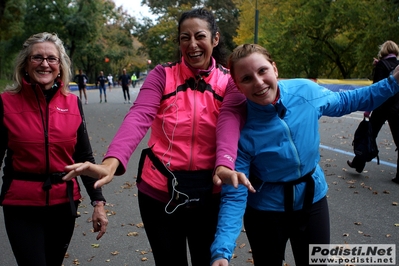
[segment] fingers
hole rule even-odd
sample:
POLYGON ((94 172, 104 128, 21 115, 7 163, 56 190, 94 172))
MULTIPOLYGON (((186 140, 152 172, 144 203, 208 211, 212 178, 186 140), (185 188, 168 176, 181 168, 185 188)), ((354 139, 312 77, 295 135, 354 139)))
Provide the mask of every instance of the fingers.
POLYGON ((223 183, 221 179, 220 179, 218 175, 215 174, 213 177, 213 181, 214 185, 219 186, 221 186, 223 183))
POLYGON ((96 240, 98 240, 105 234, 106 230, 106 225, 103 226, 103 224, 100 228, 100 230, 97 236, 96 235, 96 240))
POLYGON ((238 179, 238 181, 239 183, 244 185, 250 192, 255 193, 256 191, 249 180, 248 179, 243 173, 237 173, 238 179))
POLYGON ((86 163, 77 163, 72 165, 68 165, 64 168, 68 173, 62 178, 64 181, 68 181, 74 178, 75 177, 82 175, 87 175, 92 176, 93 174, 90 170, 91 165, 93 165, 93 164, 89 162, 84 162, 86 163))
POLYGON ((256 191, 244 173, 239 172, 235 171, 232 170, 223 166, 219 166, 215 171, 215 175, 213 176, 213 180, 214 184, 219 186, 223 184, 228 184, 233 185, 237 189, 239 184, 243 184, 246 188, 247 187, 250 192, 255 193, 256 191))
POLYGON ((113 176, 107 175, 103 177, 102 178, 95 182, 94 187, 94 188, 98 188, 103 186, 111 182, 113 178, 113 176))
POLYGON ((108 222, 108 220, 105 211, 104 206, 96 206, 93 213, 93 217, 92 220, 94 232, 99 232, 95 239, 99 240, 105 233, 107 228, 108 222))

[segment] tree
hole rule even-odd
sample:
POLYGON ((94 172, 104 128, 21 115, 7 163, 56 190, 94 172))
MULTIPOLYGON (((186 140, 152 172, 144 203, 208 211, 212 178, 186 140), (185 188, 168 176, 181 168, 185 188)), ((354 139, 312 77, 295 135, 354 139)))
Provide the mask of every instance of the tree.
MULTIPOLYGON (((259 43, 267 48, 276 59, 279 67, 280 76, 285 77, 361 78, 368 77, 371 72, 371 66, 372 56, 378 51, 378 45, 389 39, 397 42, 398 38, 394 28, 398 26, 398 7, 394 8, 393 1, 382 1, 384 0, 354 2, 350 0, 342 0, 338 1, 330 0, 294 0, 272 1, 258 0, 260 12, 259 26, 259 43)), ((253 42, 253 9, 250 2, 238 0, 237 5, 240 11, 240 26, 237 37, 233 40, 237 43, 253 42)))
POLYGON ((25 0, 4 0, 0 2, 0 78, 4 78, 11 79, 12 69, 12 64, 14 57, 9 55, 14 54, 19 46, 14 45, 14 41, 13 40, 21 36, 23 32, 23 17, 25 13, 25 0))

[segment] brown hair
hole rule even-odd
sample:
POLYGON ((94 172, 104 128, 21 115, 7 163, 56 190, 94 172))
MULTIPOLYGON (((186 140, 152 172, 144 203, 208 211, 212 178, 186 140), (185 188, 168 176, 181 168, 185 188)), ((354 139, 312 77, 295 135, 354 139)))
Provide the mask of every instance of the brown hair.
POLYGON ((228 59, 228 67, 230 70, 231 75, 234 80, 234 75, 236 71, 235 66, 239 59, 244 58, 254 53, 258 53, 264 55, 267 60, 271 63, 275 62, 272 59, 271 55, 267 50, 267 49, 257 44, 244 44, 237 47, 236 47, 230 55, 228 59))

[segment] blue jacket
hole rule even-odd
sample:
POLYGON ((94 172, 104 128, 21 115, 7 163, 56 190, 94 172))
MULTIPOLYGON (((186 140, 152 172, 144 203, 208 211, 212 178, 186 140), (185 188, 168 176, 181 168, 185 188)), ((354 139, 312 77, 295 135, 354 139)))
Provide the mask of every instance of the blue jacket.
MULTIPOLYGON (((395 79, 391 76, 368 87, 344 92, 332 92, 312 81, 305 79, 282 80, 278 82, 280 97, 275 105, 261 106, 247 99, 247 107, 248 111, 245 125, 241 132, 236 163, 236 171, 242 172, 248 177, 250 172, 265 182, 258 186, 256 193, 248 193, 247 188, 241 185, 236 189, 230 185, 223 185, 218 225, 214 241, 211 247, 212 261, 222 258, 230 260, 236 245, 235 242, 242 228, 242 218, 247 204, 253 208, 260 210, 284 212, 284 195, 283 184, 269 184, 275 182, 285 182, 295 180, 316 169, 312 175, 315 185, 313 203, 318 201, 326 195, 328 188, 323 171, 319 165, 319 145, 320 141, 318 121, 321 116, 339 117, 358 110, 373 110, 391 96, 399 92, 399 87, 395 79)), ((302 210, 305 182, 294 186, 294 195, 293 210, 302 210)))

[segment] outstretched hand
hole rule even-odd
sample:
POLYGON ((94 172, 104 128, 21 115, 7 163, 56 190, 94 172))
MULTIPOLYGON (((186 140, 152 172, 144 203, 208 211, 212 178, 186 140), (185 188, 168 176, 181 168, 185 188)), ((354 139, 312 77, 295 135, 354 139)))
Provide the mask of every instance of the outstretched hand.
POLYGON ((248 188, 249 192, 255 193, 256 191, 253 187, 250 182, 244 174, 240 172, 234 171, 224 166, 218 166, 215 171, 215 173, 213 177, 213 181, 215 185, 220 186, 223 184, 228 184, 232 185, 236 188, 238 188, 238 184, 241 184, 248 188))
POLYGON ((99 180, 95 182, 94 187, 97 188, 101 187, 106 184, 112 181, 115 171, 119 164, 118 160, 114 158, 105 159, 101 165, 91 163, 91 162, 78 163, 66 166, 64 170, 68 172, 62 179, 66 181, 70 180, 77 176, 84 175, 99 179, 99 180))

